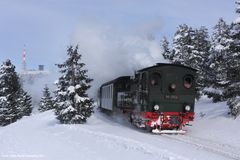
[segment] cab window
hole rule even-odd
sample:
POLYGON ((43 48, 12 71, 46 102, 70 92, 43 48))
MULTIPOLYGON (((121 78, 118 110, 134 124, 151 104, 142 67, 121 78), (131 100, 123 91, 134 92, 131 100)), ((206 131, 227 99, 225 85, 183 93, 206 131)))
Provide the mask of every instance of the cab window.
POLYGON ((187 75, 185 76, 184 76, 183 80, 183 84, 186 89, 190 89, 193 85, 194 79, 192 75, 187 75))
POLYGON ((161 77, 159 73, 155 72, 156 73, 152 73, 152 75, 150 77, 150 85, 153 86, 160 86, 161 84, 161 77))

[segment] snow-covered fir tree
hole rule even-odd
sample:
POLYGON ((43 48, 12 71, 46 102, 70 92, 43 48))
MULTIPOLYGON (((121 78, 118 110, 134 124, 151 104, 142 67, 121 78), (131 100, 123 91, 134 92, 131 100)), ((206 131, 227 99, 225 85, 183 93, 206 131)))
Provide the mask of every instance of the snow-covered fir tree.
POLYGON ((163 55, 164 59, 169 60, 171 63, 173 60, 173 56, 171 51, 169 47, 169 42, 166 37, 162 37, 164 38, 160 41, 161 53, 163 55))
POLYGON ((199 72, 203 71, 203 69, 205 62, 209 55, 210 43, 208 32, 207 28, 206 28, 202 26, 200 29, 195 29, 192 33, 191 39, 192 44, 190 44, 192 49, 192 53, 189 56, 188 62, 191 67, 196 69, 200 71, 199 72))
POLYGON ((240 96, 235 96, 237 97, 230 98, 227 102, 228 107, 229 105, 230 112, 229 112, 232 116, 236 118, 240 113, 240 96))
POLYGON ((188 60, 189 66, 195 69, 197 69, 197 80, 196 78, 198 94, 200 97, 201 92, 205 86, 206 70, 206 62, 209 55, 210 43, 208 32, 207 28, 203 27, 198 28, 200 29, 195 29, 192 35, 192 52, 190 56, 189 54, 189 58, 188 60))
POLYGON ((92 80, 87 75, 87 70, 83 68, 86 65, 80 61, 82 56, 78 52, 78 45, 74 49, 71 45, 67 51, 67 56, 68 56, 67 60, 63 63, 57 65, 60 71, 61 75, 56 83, 57 89, 55 92, 55 105, 54 105, 56 112, 57 118, 60 122, 65 124, 70 123, 85 123, 87 118, 90 117, 93 112, 93 100, 89 98, 86 92, 90 87, 90 83, 92 80))
POLYGON ((193 68, 198 69, 196 70, 202 69, 203 65, 209 54, 210 42, 207 29, 204 27, 199 28, 201 29, 195 29, 195 30, 185 24, 179 26, 175 34, 173 41, 173 51, 172 55, 173 57, 173 63, 185 65, 193 68))
MULTIPOLYGON (((240 0, 236 0, 236 2, 235 2, 237 6, 236 8, 236 12, 239 16, 240 14, 240 0)), ((238 16, 237 21, 239 18, 238 16)))
POLYGON ((0 125, 4 126, 14 122, 21 118, 21 117, 25 115, 28 115, 32 112, 30 111, 27 112, 31 112, 28 114, 25 113, 24 105, 22 105, 27 103, 29 97, 27 98, 22 94, 23 92, 19 79, 19 78, 15 70, 15 66, 12 64, 10 60, 6 60, 0 67, 0 125))
POLYGON ((18 101, 18 105, 21 110, 20 115, 22 115, 18 118, 20 118, 24 116, 30 116, 32 112, 32 99, 30 95, 25 91, 22 89, 20 89, 19 93, 18 97, 19 95, 18 101))
POLYGON ((173 59, 173 63, 178 64, 180 64, 188 66, 191 64, 187 61, 189 60, 189 56, 192 54, 192 50, 193 46, 192 39, 193 29, 185 24, 179 26, 174 36, 173 43, 173 49, 172 53, 173 59))
POLYGON ((20 88, 20 85, 18 77, 16 72, 15 71, 15 67, 11 62, 10 60, 7 60, 1 65, 0 70, 0 100, 1 98, 0 105, 0 125, 7 125, 11 123, 16 121, 18 118, 18 113, 20 112, 20 108, 18 108, 17 102, 16 100, 17 94, 20 88))
POLYGON ((240 44, 240 1, 238 0, 236 1, 237 7, 236 12, 238 16, 236 20, 234 22, 231 27, 231 33, 230 33, 233 40, 230 47, 231 51, 231 55, 230 53, 227 63, 228 63, 228 73, 227 80, 228 80, 230 85, 229 86, 225 91, 225 94, 230 98, 228 102, 230 108, 230 112, 232 115, 236 115, 237 114, 233 112, 239 111, 238 112, 240 111, 239 107, 240 107, 239 103, 240 89, 240 44))
POLYGON ((205 79, 207 83, 206 90, 205 88, 204 93, 208 95, 208 97, 213 99, 213 102, 216 102, 226 100, 226 98, 224 95, 224 89, 228 86, 227 75, 228 71, 228 67, 227 58, 228 60, 231 52, 230 49, 230 44, 232 43, 232 39, 230 36, 230 26, 226 24, 226 23, 221 17, 218 22, 214 27, 214 30, 211 39, 211 46, 210 53, 208 60, 205 64, 206 64, 206 75, 207 75, 205 79))
POLYGON ((42 112, 53 109, 54 108, 53 105, 53 100, 50 93, 48 86, 46 85, 43 90, 43 97, 42 95, 39 105, 39 109, 37 109, 41 112, 42 112))

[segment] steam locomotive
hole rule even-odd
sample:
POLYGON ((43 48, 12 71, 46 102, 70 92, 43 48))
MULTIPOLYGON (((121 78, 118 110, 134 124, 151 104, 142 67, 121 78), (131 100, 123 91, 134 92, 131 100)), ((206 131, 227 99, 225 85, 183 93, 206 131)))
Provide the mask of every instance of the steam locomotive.
POLYGON ((181 65, 174 64, 158 63, 158 64, 137 71, 134 76, 123 76, 103 84, 100 88, 100 102, 99 107, 103 110, 113 112, 120 112, 127 113, 130 122, 140 128, 144 128, 155 133, 183 133, 187 132, 182 127, 193 121, 194 117, 195 89, 196 83, 195 85, 196 70, 192 68, 181 65))

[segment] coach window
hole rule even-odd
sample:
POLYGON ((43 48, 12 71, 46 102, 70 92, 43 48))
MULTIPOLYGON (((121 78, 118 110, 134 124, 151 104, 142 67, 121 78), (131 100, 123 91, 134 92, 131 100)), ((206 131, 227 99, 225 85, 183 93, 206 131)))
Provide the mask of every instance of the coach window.
POLYGON ((102 88, 102 98, 105 98, 104 93, 104 88, 102 88))
POLYGON ((110 98, 110 86, 108 86, 107 89, 107 98, 110 98))

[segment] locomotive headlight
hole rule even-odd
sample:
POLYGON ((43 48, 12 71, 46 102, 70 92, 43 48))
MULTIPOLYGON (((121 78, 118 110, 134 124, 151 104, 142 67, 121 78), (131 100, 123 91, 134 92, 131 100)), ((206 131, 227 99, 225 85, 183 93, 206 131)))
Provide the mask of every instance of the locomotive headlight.
POLYGON ((190 105, 186 105, 185 108, 186 111, 190 111, 191 107, 190 105))
POLYGON ((159 105, 155 105, 154 108, 155 112, 156 111, 160 109, 159 105))

